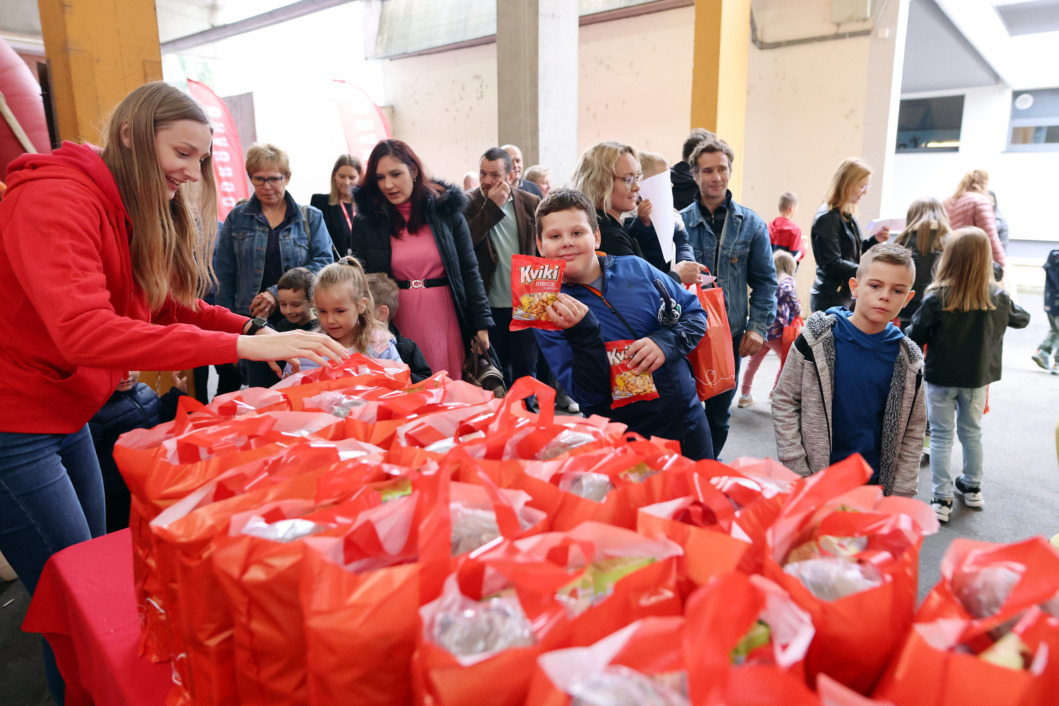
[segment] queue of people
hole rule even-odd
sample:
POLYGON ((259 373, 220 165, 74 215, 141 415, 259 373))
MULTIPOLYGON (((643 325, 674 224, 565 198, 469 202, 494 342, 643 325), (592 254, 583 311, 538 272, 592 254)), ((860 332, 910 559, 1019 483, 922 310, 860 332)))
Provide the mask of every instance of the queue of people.
MULTIPOLYGON (((526 375, 548 376, 585 413, 610 416, 638 434, 674 439, 690 459, 718 459, 726 443, 736 387, 701 401, 687 360, 712 323, 691 287, 711 282, 722 291, 736 380, 744 356, 751 376, 768 349, 788 357, 774 385, 772 410, 780 462, 806 475, 859 452, 887 494, 914 495, 927 419, 936 439, 931 459, 935 513, 946 522, 955 491, 969 507, 983 508, 980 420, 986 386, 999 379, 1003 331, 1028 324, 1029 317, 995 282, 991 265, 1005 265, 984 172, 970 172, 950 200, 917 200, 894 244, 886 232, 862 234, 855 211, 871 183, 871 168, 858 158, 840 164, 812 226, 810 242, 816 269, 806 325, 786 352, 775 344, 801 311, 792 279, 806 247, 792 220, 799 199, 785 192, 772 224, 731 197, 734 151, 721 137, 700 128, 688 135, 678 165, 614 140, 591 145, 581 156, 568 187, 553 185, 551 172, 539 165, 523 169, 523 154, 514 144, 487 148, 461 188, 434 176, 410 146, 393 138, 377 143, 366 163, 342 154, 333 167, 328 191, 301 205, 289 194, 290 157, 274 144, 254 144, 245 157, 254 193, 222 222, 212 254, 215 204, 209 120, 199 105, 175 88, 155 82, 134 90, 113 113, 103 149, 67 143, 50 155, 26 155, 11 164, 0 212, 0 272, 19 290, 0 320, 21 335, 6 347, 0 384, 10 404, 0 411, 0 546, 31 594, 45 562, 53 552, 121 525, 121 514, 109 518, 105 498, 124 496, 100 466, 117 424, 156 424, 163 411, 128 419, 121 406, 141 393, 128 369, 180 369, 242 362, 247 385, 270 386, 285 372, 359 354, 406 362, 420 380, 441 369, 459 380, 469 349, 493 350, 508 382, 526 375), (545 311, 553 330, 510 331, 514 255, 540 256, 564 262, 562 289, 545 311), (638 197, 644 175, 670 173, 677 208, 671 254, 649 226, 654 205, 638 197), (615 359, 641 394, 616 405, 615 359), (953 482, 948 466, 954 433, 965 447, 963 473, 953 482), (201 301, 215 279, 215 304, 201 301), (59 197, 70 209, 49 207, 59 197)), ((61 700, 62 682, 45 643, 49 685, 61 700)))

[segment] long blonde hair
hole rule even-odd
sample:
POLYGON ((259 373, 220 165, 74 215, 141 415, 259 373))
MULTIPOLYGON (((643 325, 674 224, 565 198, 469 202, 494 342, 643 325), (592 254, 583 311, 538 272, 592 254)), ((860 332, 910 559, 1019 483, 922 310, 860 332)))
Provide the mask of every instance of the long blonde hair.
POLYGON ((956 190, 952 196, 952 200, 957 200, 968 191, 988 196, 989 173, 985 170, 979 169, 968 171, 961 179, 956 190))
POLYGON ((365 272, 359 260, 351 256, 347 256, 323 268, 317 273, 313 293, 314 299, 323 291, 334 288, 343 287, 353 303, 366 299, 366 305, 363 311, 359 313, 353 346, 357 352, 368 355, 373 333, 376 328, 386 329, 376 321, 374 314, 375 306, 365 272))
POLYGON ((859 158, 847 158, 839 166, 835 172, 829 185, 826 196, 826 202, 829 210, 837 208, 846 213, 856 213, 856 208, 850 204, 853 200, 855 185, 863 178, 872 174, 871 166, 859 158))
POLYGON ((169 296, 184 306, 196 308, 198 299, 216 283, 212 262, 217 222, 216 195, 211 154, 201 162, 202 174, 198 185, 182 185, 170 200, 167 184, 158 162, 155 140, 156 131, 179 120, 191 120, 208 126, 210 122, 203 108, 188 95, 162 82, 152 82, 135 89, 116 107, 104 132, 105 145, 102 158, 113 176, 132 225, 130 248, 132 270, 136 283, 145 294, 149 308, 156 312, 169 296), (128 148, 122 139, 122 126, 127 126, 128 148))
POLYGON ((588 197, 596 208, 607 213, 611 210, 611 196, 614 185, 615 165, 624 154, 630 154, 639 166, 639 155, 633 146, 617 142, 606 141, 592 145, 581 155, 575 168, 571 183, 572 188, 588 197))
POLYGON ((927 292, 937 291, 943 302, 943 310, 947 312, 960 311, 992 310, 996 308, 989 293, 993 279, 992 252, 989 238, 982 229, 975 227, 965 227, 953 231, 946 239, 933 283, 928 287, 927 292))
POLYGON ((945 239, 950 231, 950 225, 948 217, 941 203, 936 198, 929 197, 918 199, 911 204, 907 213, 905 228, 895 241, 897 244, 908 247, 913 233, 916 238, 916 247, 920 255, 925 256, 934 251, 942 251, 945 239))

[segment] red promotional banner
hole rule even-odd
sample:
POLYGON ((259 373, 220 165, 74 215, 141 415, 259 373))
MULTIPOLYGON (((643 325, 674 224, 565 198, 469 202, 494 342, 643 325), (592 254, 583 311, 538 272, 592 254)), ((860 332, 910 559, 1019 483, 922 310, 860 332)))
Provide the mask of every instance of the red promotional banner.
POLYGON ((378 142, 392 136, 389 126, 381 110, 362 89, 352 84, 334 79, 335 97, 346 141, 348 153, 358 157, 366 164, 371 151, 378 142))
POLYGON ((210 119, 214 130, 212 149, 213 165, 217 191, 218 220, 223 222, 239 200, 248 198, 248 192, 242 146, 235 123, 224 101, 208 87, 200 82, 188 79, 190 93, 203 107, 210 119))

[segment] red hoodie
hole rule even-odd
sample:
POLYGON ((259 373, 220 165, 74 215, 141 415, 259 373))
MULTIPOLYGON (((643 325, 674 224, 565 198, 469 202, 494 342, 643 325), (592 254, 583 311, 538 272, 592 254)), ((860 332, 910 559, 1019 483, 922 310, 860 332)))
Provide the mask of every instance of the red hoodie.
POLYGON ((780 216, 768 224, 771 245, 783 247, 795 256, 796 261, 800 261, 804 256, 804 249, 801 229, 790 219, 780 216))
POLYGON ((129 249, 130 224, 113 177, 94 147, 66 142, 50 155, 25 154, 8 167, 8 189, 0 205, 0 279, 5 289, 0 315, 0 432, 71 433, 80 430, 109 397, 125 370, 181 370, 202 365, 235 362, 237 337, 248 319, 200 302, 197 312, 169 300, 153 316, 132 274, 129 249))

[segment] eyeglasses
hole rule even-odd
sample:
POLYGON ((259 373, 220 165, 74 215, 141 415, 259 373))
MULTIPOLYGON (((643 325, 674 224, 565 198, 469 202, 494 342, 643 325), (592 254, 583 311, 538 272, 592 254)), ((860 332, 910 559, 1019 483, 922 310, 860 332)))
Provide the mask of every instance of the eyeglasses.
POLYGON ((644 176, 641 172, 633 176, 629 176, 623 177, 615 175, 613 178, 624 182, 626 188, 631 190, 635 184, 639 184, 643 182, 644 176))
POLYGON ((277 176, 267 177, 253 176, 250 181, 256 186, 262 186, 267 184, 273 187, 276 187, 285 181, 287 177, 285 176, 277 176))

